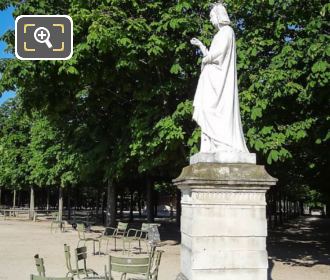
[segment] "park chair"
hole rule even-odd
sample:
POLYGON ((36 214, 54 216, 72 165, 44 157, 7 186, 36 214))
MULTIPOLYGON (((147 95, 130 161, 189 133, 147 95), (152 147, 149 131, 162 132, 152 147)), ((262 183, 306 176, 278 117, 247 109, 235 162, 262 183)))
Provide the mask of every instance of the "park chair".
POLYGON ((39 256, 37 253, 34 257, 36 266, 39 276, 41 276, 45 277, 45 268, 43 258, 39 258, 39 256))
POLYGON ((74 280, 74 278, 70 277, 49 277, 41 276, 31 275, 30 278, 30 280, 74 280))
POLYGON ((148 232, 149 228, 155 225, 155 226, 159 227, 161 225, 157 223, 142 223, 140 231, 139 229, 129 229, 126 236, 123 239, 123 248, 124 252, 128 251, 128 254, 131 250, 131 244, 134 242, 138 242, 138 247, 140 254, 142 250, 141 242, 145 242, 147 250, 149 253, 148 238, 148 232), (126 243, 128 243, 128 246, 126 246, 126 243))
POLYGON ((163 251, 156 251, 152 254, 150 254, 146 257, 140 258, 142 257, 120 257, 109 255, 109 278, 112 280, 114 279, 113 274, 114 272, 121 273, 121 280, 158 280, 158 274, 160 262, 163 251))
POLYGON ((79 280, 80 278, 81 280, 80 275, 82 275, 82 274, 87 277, 90 275, 88 274, 98 275, 94 270, 90 269, 87 268, 87 247, 83 246, 85 247, 79 247, 75 249, 76 265, 76 274, 79 280), (79 268, 79 263, 83 262, 83 268, 79 268))
POLYGON ((71 261, 71 257, 70 246, 69 246, 66 244, 64 244, 64 250, 65 256, 66 266, 68 270, 66 277, 70 276, 68 275, 74 276, 79 274, 85 274, 87 273, 88 275, 91 274, 95 275, 95 272, 91 269, 87 268, 83 269, 85 268, 77 269, 79 268, 74 269, 72 268, 71 261))
POLYGON ((57 212, 53 213, 51 213, 52 218, 50 231, 52 232, 53 231, 53 227, 56 226, 56 229, 59 228, 62 230, 60 231, 64 231, 64 223, 63 221, 59 219, 59 216, 57 212))
POLYGON ((116 252, 116 241, 117 239, 121 239, 125 237, 128 225, 128 223, 125 223, 119 222, 117 226, 117 228, 111 227, 106 227, 102 235, 102 236, 99 237, 100 242, 100 244, 102 240, 106 240, 106 252, 108 252, 108 244, 111 239, 114 239, 115 244, 114 249, 116 252))
POLYGON ((100 239, 98 238, 90 237, 86 237, 86 228, 84 224, 77 224, 77 229, 76 227, 78 234, 78 238, 79 238, 77 246, 78 248, 80 244, 80 242, 84 242, 83 246, 87 245, 85 244, 90 241, 93 242, 93 253, 95 256, 95 243, 98 243, 99 255, 100 253, 100 239))

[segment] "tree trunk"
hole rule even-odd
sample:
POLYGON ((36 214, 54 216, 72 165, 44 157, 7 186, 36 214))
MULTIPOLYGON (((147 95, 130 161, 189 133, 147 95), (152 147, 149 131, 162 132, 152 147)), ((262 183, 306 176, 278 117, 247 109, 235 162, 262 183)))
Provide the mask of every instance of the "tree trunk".
POLYGON ((283 210, 282 197, 281 190, 279 193, 279 221, 282 226, 283 223, 283 210))
POLYGON ((102 225, 106 224, 105 223, 105 214, 104 216, 105 208, 105 192, 102 192, 101 197, 101 213, 102 225))
POLYGON ((13 208, 17 207, 16 206, 16 189, 14 189, 13 196, 13 208))
POLYGON ((330 218, 330 202, 329 200, 326 204, 326 216, 330 218))
POLYGON ((154 217, 157 217, 158 215, 158 192, 154 191, 153 190, 154 205, 154 217))
POLYGON ((46 210, 49 211, 49 205, 50 195, 50 191, 49 187, 47 187, 47 191, 46 204, 46 210))
POLYGON ((173 206, 173 195, 171 195, 170 200, 170 215, 171 221, 173 218, 173 213, 174 215, 173 206))
POLYGON ((98 220, 99 216, 100 200, 100 189, 98 189, 97 194, 96 200, 95 211, 95 217, 97 223, 99 219, 98 220))
POLYGON ((32 185, 30 188, 30 205, 29 218, 32 220, 34 216, 35 201, 34 194, 34 188, 32 185))
POLYGON ((62 221, 63 217, 63 192, 62 187, 59 187, 59 191, 58 194, 59 192, 58 208, 58 217, 59 221, 62 221))
POLYGON ((141 219, 142 214, 142 210, 141 207, 142 209, 141 204, 141 195, 139 191, 138 194, 138 208, 139 216, 141 219))
POLYGON ((19 189, 17 192, 17 204, 16 202, 18 208, 19 207, 21 206, 21 193, 22 193, 19 189))
POLYGON ((134 199, 133 192, 130 192, 130 211, 129 220, 131 223, 134 219, 133 211, 134 205, 134 199))
POLYGON ((283 221, 289 220, 288 219, 288 205, 286 196, 284 196, 283 201, 283 210, 284 208, 283 213, 284 211, 283 216, 283 221))
POLYGON ((67 203, 68 215, 67 219, 68 217, 68 220, 71 220, 71 189, 72 188, 68 187, 67 192, 67 203))
POLYGON ((179 227, 181 223, 181 191, 178 189, 177 188, 176 195, 176 223, 179 227))
POLYGON ((123 217, 124 205, 124 191, 120 196, 120 217, 122 218, 123 217))
POLYGON ((111 181, 109 180, 108 179, 107 194, 107 200, 106 219, 106 226, 115 226, 116 222, 116 196, 115 187, 111 181))
POLYGON ((154 206, 153 193, 153 186, 149 178, 147 181, 147 220, 149 223, 153 223, 154 221, 154 209, 153 204, 154 206))

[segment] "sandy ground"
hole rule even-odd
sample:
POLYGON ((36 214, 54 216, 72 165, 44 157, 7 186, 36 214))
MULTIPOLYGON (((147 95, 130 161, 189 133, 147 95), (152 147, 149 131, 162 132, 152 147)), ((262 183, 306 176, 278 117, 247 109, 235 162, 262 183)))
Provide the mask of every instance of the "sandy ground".
POLYGON ((292 221, 286 225, 270 232, 268 240, 268 251, 270 258, 270 271, 270 280, 330 280, 330 219, 319 218, 315 217, 303 217, 296 220, 292 221))
MULTIPOLYGON (((330 280, 330 219, 304 218, 271 232, 268 245, 270 258, 270 280, 330 280)), ((64 276, 66 272, 63 245, 65 243, 71 246, 71 252, 77 245, 78 237, 76 232, 69 227, 64 233, 58 232, 50 233, 50 223, 46 221, 36 222, 5 220, 0 220, 0 280, 28 280, 30 274, 36 272, 33 256, 37 253, 44 258, 47 276, 64 276)), ((161 262, 159 280, 174 280, 180 269, 180 247, 177 241, 178 233, 171 228, 164 229, 173 233, 168 235, 161 249, 165 251, 161 262)), ((107 255, 92 255, 92 244, 88 244, 88 267, 92 268, 102 274, 107 263, 107 255)), ((102 228, 93 227, 96 231, 102 228)), ((94 232, 94 236, 99 235, 94 232)), ((115 253, 121 255, 121 252, 115 253)))

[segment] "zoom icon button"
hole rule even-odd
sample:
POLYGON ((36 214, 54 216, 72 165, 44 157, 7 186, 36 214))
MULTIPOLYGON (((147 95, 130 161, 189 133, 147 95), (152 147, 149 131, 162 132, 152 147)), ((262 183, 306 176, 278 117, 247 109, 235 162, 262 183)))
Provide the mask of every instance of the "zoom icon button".
POLYGON ((72 58, 73 46, 73 26, 71 17, 64 15, 23 15, 16 18, 15 25, 15 51, 16 57, 22 60, 64 60, 72 58))

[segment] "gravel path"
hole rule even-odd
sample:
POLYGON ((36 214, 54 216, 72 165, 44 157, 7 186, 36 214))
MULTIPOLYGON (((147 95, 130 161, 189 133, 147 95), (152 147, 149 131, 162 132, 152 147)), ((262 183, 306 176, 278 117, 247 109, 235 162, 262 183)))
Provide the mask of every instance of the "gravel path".
POLYGON ((270 280, 330 280, 330 219, 325 219, 314 217, 302 217, 287 224, 287 225, 270 232, 268 240, 268 250, 270 258, 270 280))
MULTIPOLYGON (((323 219, 308 217, 299 219, 283 227, 271 232, 268 247, 270 259, 270 280, 330 280, 330 219, 323 219)), ((50 233, 50 223, 45 221, 36 222, 0 220, 0 280, 28 280, 31 273, 36 273, 33 256, 38 253, 44 260, 46 268, 46 274, 50 276, 63 276, 66 272, 63 248, 64 243, 71 245, 71 251, 76 247, 78 239, 77 233, 69 228, 65 233, 50 233)), ((165 251, 161 263, 159 280, 174 280, 180 269, 180 247, 177 240, 178 236, 177 232, 170 227, 165 231, 171 231, 168 236, 162 237, 164 244, 161 249, 165 251)), ((88 244, 88 266, 102 274, 108 259, 105 255, 92 255, 92 244, 88 244)), ((92 228, 101 231, 101 227, 92 228)), ((99 235, 95 232, 94 236, 99 235)))

